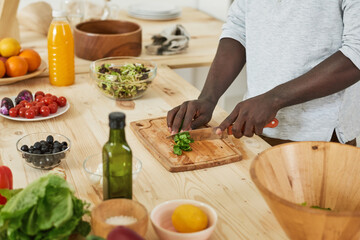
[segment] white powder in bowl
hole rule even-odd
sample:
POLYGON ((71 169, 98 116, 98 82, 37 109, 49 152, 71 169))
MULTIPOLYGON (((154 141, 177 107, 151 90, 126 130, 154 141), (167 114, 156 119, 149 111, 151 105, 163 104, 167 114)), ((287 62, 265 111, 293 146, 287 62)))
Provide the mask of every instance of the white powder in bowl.
POLYGON ((135 217, 129 216, 119 215, 121 216, 116 216, 108 218, 107 218, 105 222, 108 224, 113 225, 129 225, 134 223, 138 221, 137 220, 135 217))

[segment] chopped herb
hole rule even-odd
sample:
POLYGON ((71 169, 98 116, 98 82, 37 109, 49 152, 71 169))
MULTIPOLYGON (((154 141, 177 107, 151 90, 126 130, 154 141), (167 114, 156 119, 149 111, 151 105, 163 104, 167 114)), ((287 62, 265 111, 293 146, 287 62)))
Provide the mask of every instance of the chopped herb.
MULTIPOLYGON (((319 206, 310 206, 310 208, 318 209, 323 210, 332 211, 332 209, 330 208, 323 208, 319 206)), ((307 202, 304 202, 299 205, 306 206, 307 206, 307 202)))
POLYGON ((191 139, 189 132, 183 132, 175 135, 174 138, 175 143, 173 149, 174 154, 179 155, 179 156, 182 155, 182 151, 191 151, 192 149, 190 145, 190 143, 193 143, 194 141, 195 140, 191 139))

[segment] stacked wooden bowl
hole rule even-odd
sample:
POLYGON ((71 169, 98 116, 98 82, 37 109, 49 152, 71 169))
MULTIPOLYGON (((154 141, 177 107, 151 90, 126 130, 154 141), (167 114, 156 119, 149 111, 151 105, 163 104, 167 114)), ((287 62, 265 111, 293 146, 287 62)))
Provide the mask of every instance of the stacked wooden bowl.
POLYGON ((252 164, 250 172, 253 180, 283 229, 291 239, 311 240, 324 239, 328 240, 337 239, 360 239, 360 148, 335 143, 319 142, 300 142, 280 145, 269 149, 258 155, 252 164), (331 210, 324 210, 310 207, 330 208, 331 210))

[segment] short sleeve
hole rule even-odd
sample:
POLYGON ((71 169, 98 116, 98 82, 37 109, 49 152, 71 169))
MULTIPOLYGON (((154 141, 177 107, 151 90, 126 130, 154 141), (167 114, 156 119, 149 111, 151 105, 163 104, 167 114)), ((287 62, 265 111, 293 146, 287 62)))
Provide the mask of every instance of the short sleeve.
POLYGON ((358 69, 360 69, 360 0, 343 0, 342 3, 343 17, 343 21, 344 27, 342 39, 342 46, 340 49, 341 52, 353 62, 358 69))
POLYGON ((232 4, 229 10, 227 20, 225 24, 223 25, 222 30, 223 30, 220 39, 225 38, 231 38, 239 41, 245 48, 246 42, 245 16, 246 0, 235 0, 232 4))

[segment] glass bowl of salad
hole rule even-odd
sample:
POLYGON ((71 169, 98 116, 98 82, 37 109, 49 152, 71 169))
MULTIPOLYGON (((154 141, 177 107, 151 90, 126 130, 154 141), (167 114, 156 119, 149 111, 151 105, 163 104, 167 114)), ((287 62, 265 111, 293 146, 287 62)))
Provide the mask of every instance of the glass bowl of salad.
POLYGON ((90 68, 90 72, 91 76, 96 83, 96 87, 106 96, 118 100, 131 100, 139 98, 144 95, 144 94, 149 87, 156 75, 157 69, 156 63, 139 58, 127 57, 111 57, 97 60, 91 63, 90 68))

